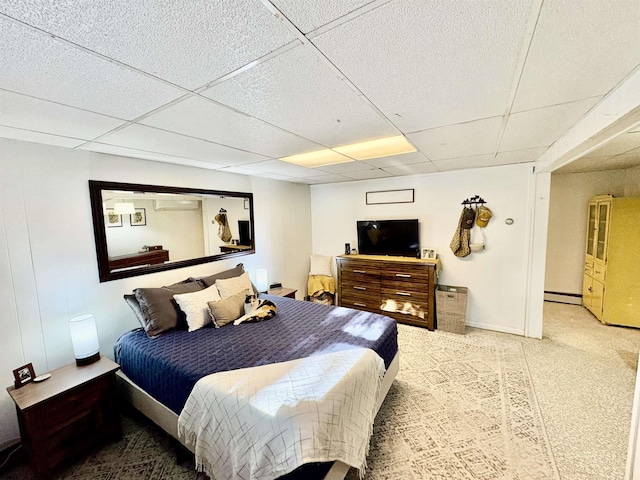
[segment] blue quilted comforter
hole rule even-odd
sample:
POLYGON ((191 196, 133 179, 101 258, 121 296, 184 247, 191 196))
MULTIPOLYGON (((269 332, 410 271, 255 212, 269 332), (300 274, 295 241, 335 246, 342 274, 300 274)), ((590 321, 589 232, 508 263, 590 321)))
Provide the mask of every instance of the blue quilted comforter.
POLYGON ((153 397, 179 415, 194 385, 200 378, 213 373, 286 361, 359 346, 372 349, 378 353, 388 367, 397 351, 397 328, 395 320, 385 316, 346 308, 329 306, 268 295, 260 295, 273 301, 277 306, 277 316, 266 321, 235 326, 231 324, 218 329, 207 327, 191 332, 180 330, 169 331, 154 339, 148 338, 143 330, 138 329, 124 334, 115 345, 115 359, 121 366, 122 372, 153 397))

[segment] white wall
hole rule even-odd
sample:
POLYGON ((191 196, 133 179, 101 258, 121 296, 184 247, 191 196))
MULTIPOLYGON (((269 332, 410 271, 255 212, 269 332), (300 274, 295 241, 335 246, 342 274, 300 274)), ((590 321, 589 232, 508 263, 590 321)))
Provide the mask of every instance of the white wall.
MULTIPOLYGON (((467 325, 524 335, 525 331, 526 298, 531 272, 527 261, 533 247, 532 234, 536 183, 531 164, 509 166, 441 173, 421 176, 311 186, 313 249, 315 254, 336 255, 342 254, 346 242, 356 243, 356 220, 418 218, 420 223, 420 246, 436 248, 443 267, 440 284, 469 287, 467 325), (449 245, 457 225, 463 200, 477 194, 484 198, 494 215, 486 229, 486 250, 458 259, 452 254, 449 245), (415 204, 365 205, 366 191, 402 189, 415 188, 415 204), (512 226, 506 225, 504 220, 509 217, 515 220, 512 226)), ((549 199, 542 193, 542 204, 549 199)), ((537 302, 542 303, 541 291, 537 302)))
POLYGON ((627 169, 625 172, 625 185, 624 196, 640 196, 640 167, 634 167, 636 168, 627 169))
POLYGON ((574 294, 582 294, 582 288, 584 268, 584 256, 587 222, 587 203, 592 196, 605 194, 620 195, 625 194, 625 181, 628 172, 623 169, 597 172, 561 174, 551 175, 551 191, 549 213, 548 240, 544 291, 574 294))
MULTIPOLYGON (((311 238, 309 186, 147 161, 66 149, 0 138, 0 357, 2 385, 13 384, 12 370, 29 362, 33 363, 37 375, 74 361, 67 320, 80 313, 95 313, 102 354, 113 358, 112 345, 121 334, 138 325, 122 296, 138 286, 162 286, 193 276, 209 274, 229 268, 241 261, 253 276, 257 268, 268 268, 270 279, 299 290, 298 299, 304 294, 309 265, 311 238), (190 267, 99 284, 88 190, 88 179, 110 181, 254 192, 256 254, 190 267)), ((19 437, 15 409, 3 388, 0 394, 0 445, 19 437)))

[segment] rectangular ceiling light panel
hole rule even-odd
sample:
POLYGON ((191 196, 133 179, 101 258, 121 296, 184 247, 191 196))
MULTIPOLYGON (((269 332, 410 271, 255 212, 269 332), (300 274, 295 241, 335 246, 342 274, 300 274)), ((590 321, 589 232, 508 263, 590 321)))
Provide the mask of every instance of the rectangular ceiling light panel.
POLYGON ((357 160, 364 160, 402 154, 415 152, 418 150, 402 135, 388 137, 380 139, 352 144, 333 148, 334 151, 357 160))
POLYGON ((354 161, 351 158, 347 157, 328 149, 315 151, 281 158, 279 159, 283 161, 307 167, 318 167, 354 161))

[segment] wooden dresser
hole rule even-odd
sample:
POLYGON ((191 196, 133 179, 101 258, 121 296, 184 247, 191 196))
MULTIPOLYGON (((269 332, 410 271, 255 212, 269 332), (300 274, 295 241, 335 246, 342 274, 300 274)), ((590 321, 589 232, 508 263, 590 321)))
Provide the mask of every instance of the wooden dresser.
POLYGON ((439 260, 424 260, 405 257, 398 257, 363 255, 342 255, 337 257, 338 285, 338 305, 387 315, 402 323, 426 327, 432 331, 435 327, 435 291, 437 271, 439 267, 439 260))

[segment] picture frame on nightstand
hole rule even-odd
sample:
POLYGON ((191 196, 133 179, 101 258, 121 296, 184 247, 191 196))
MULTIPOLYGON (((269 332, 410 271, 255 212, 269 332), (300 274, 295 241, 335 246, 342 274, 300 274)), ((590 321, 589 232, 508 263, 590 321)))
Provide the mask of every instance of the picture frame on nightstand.
POLYGON ((33 381, 36 376, 34 370, 32 363, 29 363, 12 371, 15 379, 14 385, 16 389, 17 389, 33 381))

